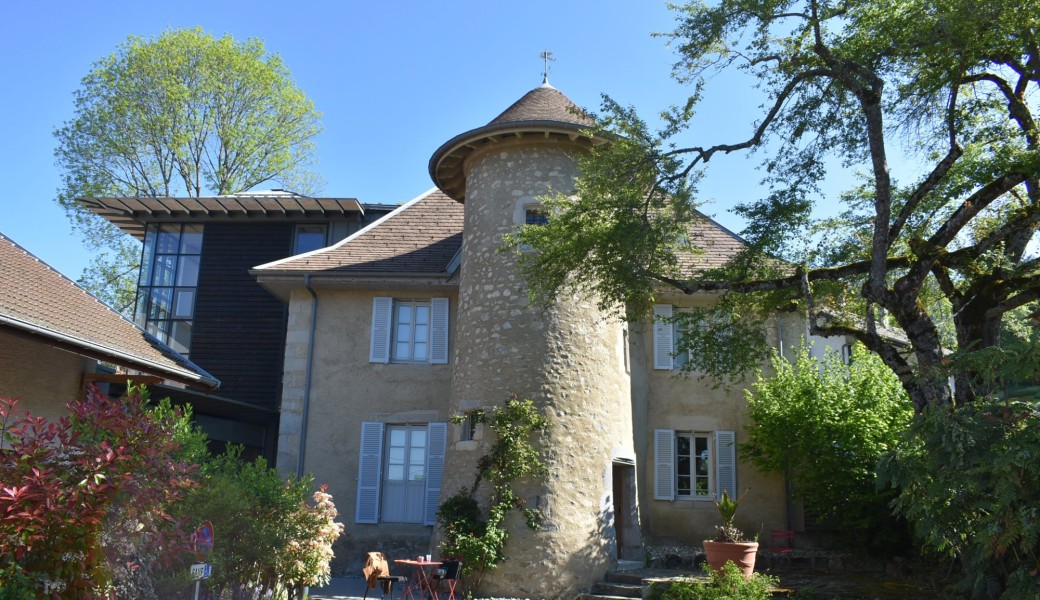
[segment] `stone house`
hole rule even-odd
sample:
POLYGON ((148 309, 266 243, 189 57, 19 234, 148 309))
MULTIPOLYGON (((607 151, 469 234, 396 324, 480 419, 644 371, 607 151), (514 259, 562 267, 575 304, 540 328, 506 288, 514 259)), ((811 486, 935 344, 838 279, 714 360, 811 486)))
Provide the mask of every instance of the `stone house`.
MULTIPOLYGON (((513 521, 505 565, 486 576, 482 593, 515 597, 563 597, 587 588, 620 560, 642 560, 644 544, 701 544, 718 522, 713 500, 723 489, 735 494, 749 489, 737 523, 750 533, 791 525, 782 479, 758 473, 736 456, 745 421, 743 393, 718 391, 695 378, 678 378, 673 327, 663 319, 681 307, 714 302, 712 294, 661 297, 652 322, 624 323, 600 314, 592 297, 563 298, 548 310, 531 307, 511 256, 498 251, 503 233, 545 217, 537 199, 549 191, 571 191, 576 174, 575 156, 592 142, 579 133, 591 123, 562 93, 546 83, 528 93, 486 125, 458 135, 441 146, 430 160, 430 174, 437 187, 330 247, 261 265, 252 271, 259 283, 289 305, 277 464, 285 471, 314 473, 317 482, 328 483, 348 528, 337 552, 337 570, 356 569, 365 551, 379 549, 396 558, 436 552, 435 512, 440 501, 472 483, 475 466, 489 442, 481 427, 451 425, 450 416, 502 403, 513 394, 534 399, 551 423, 542 441, 550 471, 546 479, 522 490, 528 504, 542 513, 542 527, 534 532, 513 521)), ((723 262, 741 248, 739 238, 707 219, 690 229, 690 243, 706 251, 689 257, 691 270, 723 262)), ((770 335, 775 344, 801 336, 805 327, 792 319, 778 319, 770 335)))
POLYGON ((102 388, 126 386, 128 380, 176 389, 194 389, 203 394, 218 388, 220 381, 101 302, 9 238, 0 233, 0 397, 18 400, 18 407, 51 421, 67 415, 66 404, 83 395, 88 384, 95 384, 102 388))

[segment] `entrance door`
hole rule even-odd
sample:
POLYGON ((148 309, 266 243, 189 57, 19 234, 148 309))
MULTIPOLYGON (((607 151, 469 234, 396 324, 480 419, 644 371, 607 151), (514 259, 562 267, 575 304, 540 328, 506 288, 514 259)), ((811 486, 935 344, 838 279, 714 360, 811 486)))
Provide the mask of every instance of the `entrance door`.
MULTIPOLYGON (((635 466, 626 462, 613 462, 612 467, 612 490, 615 533, 618 559, 625 559, 632 551, 626 552, 626 548, 634 548, 637 552, 641 545, 639 530, 636 495, 635 466)), ((633 559, 639 559, 639 556, 632 556, 633 559)))

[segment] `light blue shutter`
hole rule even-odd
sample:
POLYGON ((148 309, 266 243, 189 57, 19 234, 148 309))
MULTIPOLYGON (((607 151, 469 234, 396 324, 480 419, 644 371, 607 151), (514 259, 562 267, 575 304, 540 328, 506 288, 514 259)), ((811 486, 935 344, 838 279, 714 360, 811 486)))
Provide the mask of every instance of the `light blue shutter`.
POLYGON ((370 350, 370 362, 389 363, 391 342, 393 299, 390 297, 374 297, 373 304, 370 350))
POLYGON ((716 483, 716 497, 721 498, 722 491, 726 491, 730 498, 737 499, 736 464, 736 450, 735 433, 731 431, 715 431, 716 483))
POLYGON ((431 298, 430 361, 431 364, 447 364, 449 353, 448 343, 449 335, 449 298, 431 298))
POLYGON ((384 430, 384 424, 379 422, 362 422, 355 523, 378 523, 378 511, 380 496, 382 445, 384 430))
POLYGON ((668 304, 655 304, 653 311, 654 316, 653 329, 654 369, 661 370, 671 370, 673 366, 673 326, 670 320, 672 313, 672 306, 668 304))
POLYGON ((661 500, 673 500, 675 491, 675 468, 674 464, 675 448, 675 439, 674 430, 666 429, 654 429, 654 456, 655 472, 654 499, 661 500))
POLYGON ((436 525, 436 516, 438 507, 444 471, 444 466, 447 432, 447 423, 429 423, 428 428, 428 457, 427 464, 424 519, 424 525, 436 525))

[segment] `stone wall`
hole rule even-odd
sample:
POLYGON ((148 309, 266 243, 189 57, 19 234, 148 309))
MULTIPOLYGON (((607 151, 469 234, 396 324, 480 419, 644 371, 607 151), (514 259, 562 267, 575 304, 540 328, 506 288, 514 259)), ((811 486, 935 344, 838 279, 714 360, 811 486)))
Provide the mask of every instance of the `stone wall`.
MULTIPOLYGON (((485 576, 482 594, 546 598, 568 596, 600 579, 616 559, 611 490, 611 469, 614 458, 634 459, 629 381, 625 367, 622 324, 602 316, 591 298, 564 298, 548 311, 529 305, 525 284, 516 272, 514 258, 499 251, 502 235, 521 223, 525 207, 536 205, 538 197, 551 191, 570 192, 576 172, 572 146, 547 141, 505 142, 474 154, 466 161, 467 192, 454 376, 452 380, 452 413, 501 404, 513 394, 534 399, 551 423, 541 443, 550 471, 544 482, 526 486, 520 494, 543 515, 543 527, 537 531, 528 530, 517 517, 510 522, 511 538, 506 548, 507 562, 485 576), (553 577, 538 577, 531 573, 553 573, 553 577)), ((454 466, 444 485, 443 498, 471 483, 476 462, 492 440, 449 444, 448 463, 454 466)))

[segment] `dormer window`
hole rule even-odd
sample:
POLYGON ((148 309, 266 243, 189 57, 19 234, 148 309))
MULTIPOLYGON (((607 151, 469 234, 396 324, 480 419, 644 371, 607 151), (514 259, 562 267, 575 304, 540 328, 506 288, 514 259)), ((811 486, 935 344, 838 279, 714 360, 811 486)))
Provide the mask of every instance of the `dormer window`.
POLYGON ((295 230, 293 254, 301 254, 322 248, 327 245, 327 227, 324 225, 297 225, 295 230))

